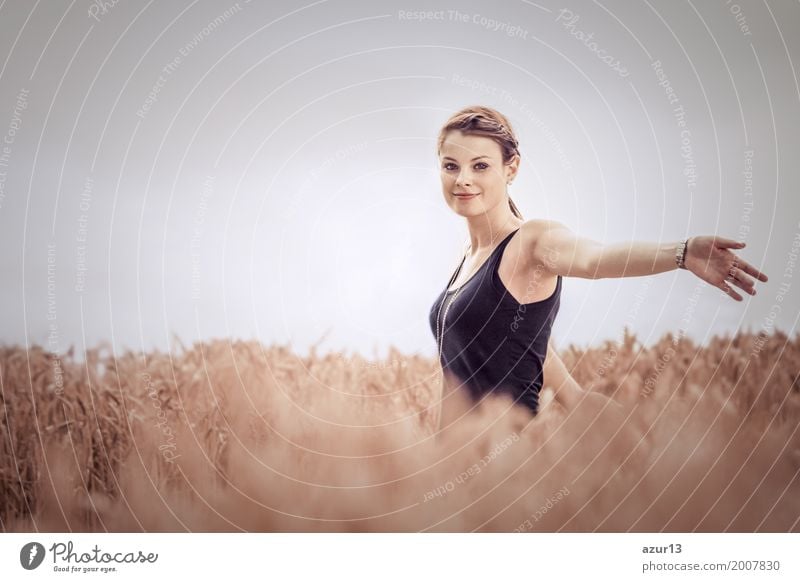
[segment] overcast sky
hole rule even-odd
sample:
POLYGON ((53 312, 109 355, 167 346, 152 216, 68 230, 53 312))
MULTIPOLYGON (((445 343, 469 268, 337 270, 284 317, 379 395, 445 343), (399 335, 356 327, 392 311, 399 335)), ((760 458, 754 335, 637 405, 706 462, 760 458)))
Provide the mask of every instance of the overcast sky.
POLYGON ((672 242, 690 235, 717 234, 748 243, 741 255, 771 277, 740 304, 683 270, 640 279, 564 280, 561 310, 552 333, 556 346, 591 345, 618 337, 626 324, 648 345, 670 329, 704 341, 713 334, 776 327, 794 333, 800 311, 800 264, 792 266, 793 241, 800 245, 800 89, 800 5, 796 2, 503 2, 180 2, 15 1, 0 4, 0 236, 2 240, 0 343, 82 350, 108 340, 118 350, 169 349, 173 334, 187 345, 201 338, 258 338, 266 344, 288 342, 300 352, 321 339, 318 350, 341 349, 382 356, 391 345, 406 353, 436 354, 427 311, 446 283, 467 235, 466 224, 448 209, 441 194, 435 148, 437 132, 449 115, 465 105, 486 104, 506 113, 517 131, 524 162, 510 192, 525 217, 559 219, 580 235, 611 243, 629 240, 672 242))

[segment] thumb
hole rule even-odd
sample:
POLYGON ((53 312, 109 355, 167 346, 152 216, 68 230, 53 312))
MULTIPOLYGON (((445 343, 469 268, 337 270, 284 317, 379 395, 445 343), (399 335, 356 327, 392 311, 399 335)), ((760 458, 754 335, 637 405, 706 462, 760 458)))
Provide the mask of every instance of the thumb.
POLYGON ((717 245, 722 248, 745 248, 745 243, 726 238, 718 237, 717 236, 716 241, 717 245))

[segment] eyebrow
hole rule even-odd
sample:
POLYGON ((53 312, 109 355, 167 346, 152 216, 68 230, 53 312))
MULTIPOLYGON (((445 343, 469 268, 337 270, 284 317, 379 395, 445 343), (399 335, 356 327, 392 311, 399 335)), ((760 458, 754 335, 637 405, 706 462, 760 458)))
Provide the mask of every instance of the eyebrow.
MULTIPOLYGON (((483 158, 489 158, 489 156, 484 155, 473 158, 473 159, 469 161, 474 161, 483 158)), ((442 158, 451 160, 456 161, 458 161, 454 158, 446 156, 442 158)))

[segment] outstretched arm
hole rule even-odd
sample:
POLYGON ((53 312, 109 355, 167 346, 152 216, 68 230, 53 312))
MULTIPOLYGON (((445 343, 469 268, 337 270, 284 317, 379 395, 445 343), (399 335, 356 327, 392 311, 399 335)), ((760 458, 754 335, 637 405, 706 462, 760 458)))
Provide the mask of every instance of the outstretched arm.
MULTIPOLYGON (((605 244, 575 235, 565 226, 557 221, 531 220, 521 226, 525 231, 523 238, 531 251, 526 255, 537 265, 542 265, 554 274, 594 279, 651 275, 677 269, 676 254, 679 242, 657 243, 636 241, 612 244, 605 244)), ((733 283, 751 295, 755 294, 755 283, 751 276, 765 283, 768 277, 734 254, 730 249, 742 249, 746 244, 721 237, 707 236, 690 237, 685 253, 685 268, 738 301, 743 298, 728 285, 733 283)))

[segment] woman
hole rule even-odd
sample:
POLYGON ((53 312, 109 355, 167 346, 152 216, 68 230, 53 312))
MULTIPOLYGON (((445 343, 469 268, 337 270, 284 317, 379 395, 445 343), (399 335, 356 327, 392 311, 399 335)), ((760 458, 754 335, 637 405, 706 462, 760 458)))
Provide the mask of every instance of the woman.
POLYGON ((517 140, 509 121, 495 109, 473 105, 454 114, 439 132, 438 148, 443 194, 447 205, 467 222, 470 240, 469 249, 430 311, 430 325, 437 341, 444 379, 440 418, 445 427, 455 416, 451 393, 464 389, 474 402, 491 392, 510 394, 516 403, 525 405, 536 415, 539 393, 543 384, 556 388, 556 399, 569 409, 585 397, 603 401, 603 395, 583 391, 570 375, 553 349, 547 349, 553 322, 558 310, 563 277, 599 278, 645 276, 685 268, 739 302, 743 298, 732 288, 732 284, 755 296, 754 279, 766 282, 768 277, 738 257, 730 249, 742 249, 746 244, 716 236, 697 236, 678 243, 637 242, 606 245, 574 235, 564 224, 549 220, 524 220, 506 191, 518 172, 520 157, 517 140))

